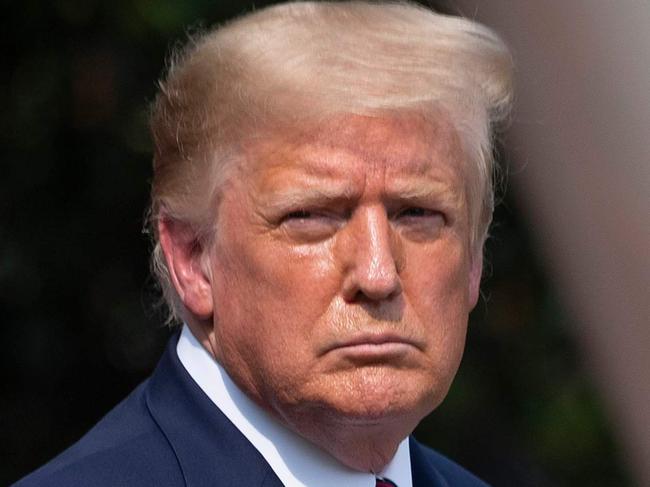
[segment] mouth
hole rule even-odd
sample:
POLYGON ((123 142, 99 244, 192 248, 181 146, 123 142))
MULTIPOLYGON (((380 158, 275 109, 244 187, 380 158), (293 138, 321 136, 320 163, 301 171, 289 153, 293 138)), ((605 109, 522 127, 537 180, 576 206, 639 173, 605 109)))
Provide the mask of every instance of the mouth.
POLYGON ((391 333, 372 333, 370 334, 361 334, 348 339, 337 341, 329 347, 325 349, 325 354, 330 353, 342 354, 347 357, 352 359, 369 360, 378 360, 384 358, 397 357, 402 356, 416 349, 422 349, 415 341, 411 339, 391 333))

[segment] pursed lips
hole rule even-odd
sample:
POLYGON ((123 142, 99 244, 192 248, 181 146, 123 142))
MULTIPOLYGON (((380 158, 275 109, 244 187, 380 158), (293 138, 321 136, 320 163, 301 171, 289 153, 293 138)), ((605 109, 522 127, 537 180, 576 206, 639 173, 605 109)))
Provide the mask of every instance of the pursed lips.
POLYGON ((373 352, 380 353, 383 351, 387 352, 392 349, 408 347, 413 347, 422 351, 422 345, 418 342, 410 338, 393 333, 362 333, 354 336, 348 339, 338 340, 334 343, 326 347, 323 354, 339 350, 347 350, 351 352, 355 351, 372 353, 373 352))

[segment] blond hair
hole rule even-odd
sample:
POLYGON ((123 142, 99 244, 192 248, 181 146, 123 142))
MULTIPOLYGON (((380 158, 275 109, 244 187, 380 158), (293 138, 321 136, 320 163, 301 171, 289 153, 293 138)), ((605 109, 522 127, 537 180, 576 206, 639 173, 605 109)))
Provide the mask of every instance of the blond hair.
POLYGON ((214 233, 215 211, 221 182, 240 154, 240 146, 247 138, 261 135, 265 128, 283 126, 296 131, 305 124, 341 114, 376 114, 380 112, 415 110, 426 115, 446 111, 460 138, 473 177, 468 178, 472 230, 469 243, 476 249, 483 246, 493 211, 493 141, 495 124, 506 118, 511 100, 512 57, 503 43, 490 29, 467 19, 439 14, 409 2, 297 2, 277 5, 248 14, 194 39, 173 57, 152 108, 150 124, 154 142, 154 173, 151 196, 150 222, 154 243, 152 267, 174 318, 181 318, 183 308, 173 288, 158 239, 156 222, 163 217, 186 223, 200 243, 214 233))

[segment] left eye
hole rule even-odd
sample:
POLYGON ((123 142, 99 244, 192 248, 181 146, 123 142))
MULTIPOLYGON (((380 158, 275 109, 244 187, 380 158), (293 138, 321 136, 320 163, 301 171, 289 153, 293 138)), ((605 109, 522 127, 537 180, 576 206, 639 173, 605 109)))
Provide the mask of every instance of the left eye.
POLYGON ((445 225, 446 221, 444 214, 440 211, 419 207, 407 207, 398 212, 394 217, 395 223, 411 238, 419 240, 429 240, 437 238, 445 225))
POLYGON ((423 208, 417 207, 413 207, 402 210, 399 214, 400 217, 418 217, 427 216, 432 213, 431 211, 423 208))
POLYGON ((442 217, 442 214, 438 211, 433 210, 420 207, 409 207, 402 210, 397 214, 397 218, 411 218, 434 217, 442 217))

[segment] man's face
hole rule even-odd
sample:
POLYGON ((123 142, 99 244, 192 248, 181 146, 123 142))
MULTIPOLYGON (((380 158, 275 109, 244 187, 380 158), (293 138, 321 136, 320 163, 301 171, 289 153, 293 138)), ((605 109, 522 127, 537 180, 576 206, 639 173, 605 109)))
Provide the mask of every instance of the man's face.
POLYGON ((218 212, 217 232, 209 255, 214 309, 214 334, 211 346, 219 361, 249 396, 293 426, 317 417, 353 424, 399 420, 415 424, 443 400, 462 357, 468 314, 477 298, 481 259, 470 255, 465 163, 456 136, 448 123, 430 123, 414 116, 375 118, 348 115, 321 126, 319 131, 292 142, 281 136, 269 137, 247 148, 247 160, 226 184, 218 212))

